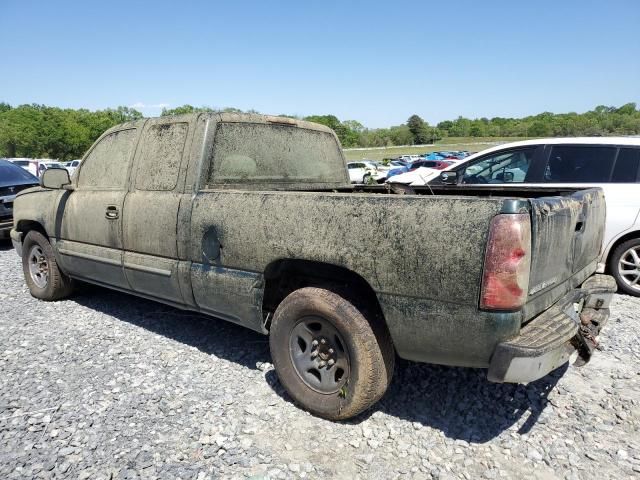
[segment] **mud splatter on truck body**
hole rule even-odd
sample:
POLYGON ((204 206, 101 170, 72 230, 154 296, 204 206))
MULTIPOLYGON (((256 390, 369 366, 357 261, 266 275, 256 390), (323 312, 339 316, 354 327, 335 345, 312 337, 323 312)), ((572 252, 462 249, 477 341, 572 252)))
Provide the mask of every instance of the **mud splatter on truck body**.
MULTIPOLYGON (((489 367, 498 346, 518 339, 554 304, 570 322, 572 317, 557 303, 593 295, 586 290, 574 293, 594 273, 604 228, 604 198, 601 190, 487 189, 408 189, 405 195, 397 195, 382 187, 353 187, 349 182, 344 158, 335 134, 325 126, 279 117, 231 114, 197 114, 144 120, 115 127, 104 134, 86 155, 69 185, 30 189, 16 197, 12 237, 18 251, 29 232, 35 229, 46 236, 63 274, 177 306, 208 313, 268 334, 273 313, 288 295, 303 288, 320 286, 342 294, 378 323, 392 340, 392 348, 402 358, 461 366, 489 367), (513 258, 506 257, 496 279, 513 277, 511 269, 523 259, 528 267, 522 302, 512 308, 479 308, 486 280, 489 234, 498 216, 525 219, 527 236, 513 258)), ((547 355, 544 369, 555 368, 558 361, 565 361, 565 337, 553 339, 526 355, 547 355)), ((499 370, 510 378, 530 378, 546 373, 541 370, 516 377, 509 363, 499 370)), ((564 334, 577 335, 579 320, 563 329, 564 334)), ((512 361, 508 347, 501 357, 512 361)), ((608 313, 608 300, 598 303, 608 313)))

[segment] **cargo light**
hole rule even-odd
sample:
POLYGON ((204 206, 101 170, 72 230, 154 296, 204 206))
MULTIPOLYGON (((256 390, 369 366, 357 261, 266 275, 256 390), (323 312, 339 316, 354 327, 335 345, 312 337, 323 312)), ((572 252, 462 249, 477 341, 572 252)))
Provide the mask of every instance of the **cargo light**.
POLYGON ((486 250, 480 300, 480 308, 492 310, 516 310, 522 307, 526 301, 529 278, 531 258, 531 227, 529 214, 504 214, 496 215, 491 222, 486 250))

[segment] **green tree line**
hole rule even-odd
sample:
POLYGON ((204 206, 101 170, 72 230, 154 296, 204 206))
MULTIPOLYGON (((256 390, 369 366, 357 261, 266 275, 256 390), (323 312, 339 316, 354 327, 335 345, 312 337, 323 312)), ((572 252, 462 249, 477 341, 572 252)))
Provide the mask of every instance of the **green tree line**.
POLYGON ((65 160, 80 158, 96 139, 107 129, 117 124, 142 118, 142 113, 127 107, 94 111, 83 109, 64 109, 35 104, 23 105, 13 108, 5 103, 0 103, 0 157, 51 158, 65 160))
POLYGON ((631 135, 640 133, 640 112, 635 103, 628 103, 620 107, 604 106, 598 106, 593 110, 581 114, 575 113, 556 114, 548 112, 522 118, 504 118, 500 117, 475 119, 471 120, 459 116, 456 120, 440 122, 437 127, 446 136, 496 137, 500 136, 507 137, 513 136, 532 137, 561 136, 631 135))
MULTIPOLYGON (((356 120, 341 120, 332 114, 295 117, 325 125, 334 130, 344 147, 376 147, 425 144, 447 137, 527 137, 562 136, 629 135, 640 134, 640 112, 635 103, 628 103, 619 107, 599 106, 589 112, 556 114, 548 112, 522 118, 505 118, 501 117, 469 119, 462 117, 441 122, 434 126, 430 125, 418 115, 412 115, 404 124, 387 128, 368 129, 356 120)), ((143 118, 142 113, 132 108, 120 106, 116 108, 92 111, 85 109, 65 109, 35 104, 12 107, 6 103, 0 103, 0 157, 56 158, 62 160, 79 159, 95 140, 107 129, 120 123, 143 118)), ((185 105, 171 109, 163 109, 161 116, 198 112, 244 112, 236 108, 217 109, 185 105)), ((253 109, 245 113, 258 113, 253 109)))

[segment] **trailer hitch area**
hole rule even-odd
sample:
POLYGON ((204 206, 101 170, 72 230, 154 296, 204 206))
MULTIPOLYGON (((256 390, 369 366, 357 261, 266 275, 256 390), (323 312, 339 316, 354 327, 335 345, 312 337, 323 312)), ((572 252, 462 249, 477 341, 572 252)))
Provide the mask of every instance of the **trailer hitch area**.
POLYGON ((580 323, 578 331, 574 338, 571 340, 578 353, 578 357, 575 362, 574 366, 583 366, 589 361, 594 350, 599 347, 598 336, 609 316, 609 309, 604 309, 584 308, 580 314, 580 323))

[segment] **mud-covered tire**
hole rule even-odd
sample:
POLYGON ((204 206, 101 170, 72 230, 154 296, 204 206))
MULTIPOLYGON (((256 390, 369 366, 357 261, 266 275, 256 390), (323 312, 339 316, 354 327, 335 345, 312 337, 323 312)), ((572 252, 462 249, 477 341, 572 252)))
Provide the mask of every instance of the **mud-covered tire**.
POLYGON ((640 238, 635 238, 626 241, 617 246, 610 255, 609 260, 608 268, 611 274, 616 280, 619 290, 629 295, 636 296, 640 296, 640 279, 634 286, 629 283, 635 280, 634 275, 627 275, 627 282, 624 276, 620 269, 622 260, 636 265, 625 265, 625 270, 637 270, 640 277, 640 261, 636 260, 631 254, 632 250, 636 252, 636 256, 640 257, 640 238))
POLYGON ((377 402, 385 393, 393 374, 395 354, 386 329, 376 321, 370 322, 355 305, 336 293, 322 288, 307 287, 295 291, 286 297, 277 308, 270 328, 270 348, 272 358, 279 380, 295 402, 315 415, 332 420, 340 420, 352 417, 362 412, 377 402), (319 363, 327 360, 336 362, 328 366, 318 367, 319 363), (338 375, 343 367, 343 376, 338 375), (311 364, 309 371, 304 369, 311 364))
POLYGON ((50 243, 47 238, 38 231, 32 230, 24 237, 22 248, 22 259, 23 271, 26 283, 30 291, 31 295, 39 299, 50 301, 58 300, 66 297, 72 293, 73 289, 73 280, 67 276, 59 269, 50 243), (41 272, 46 270, 46 276, 32 272, 35 269, 36 257, 40 257, 39 263, 41 272))

